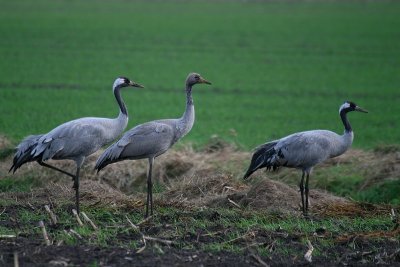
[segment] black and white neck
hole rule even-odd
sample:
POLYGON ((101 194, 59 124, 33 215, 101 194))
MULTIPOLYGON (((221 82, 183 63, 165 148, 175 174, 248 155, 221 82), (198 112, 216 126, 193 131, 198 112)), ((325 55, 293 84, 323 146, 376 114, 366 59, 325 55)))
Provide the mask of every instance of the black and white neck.
POLYGON ((351 111, 354 111, 354 107, 351 106, 351 103, 347 102, 346 102, 340 107, 339 112, 340 116, 342 121, 345 128, 345 132, 348 133, 352 132, 352 128, 349 121, 347 117, 347 113, 351 111))
POLYGON ((128 114, 127 109, 123 100, 120 93, 120 89, 124 87, 121 83, 117 83, 117 80, 114 84, 113 90, 114 94, 115 97, 120 109, 120 114, 122 114, 126 116, 128 116, 128 114))

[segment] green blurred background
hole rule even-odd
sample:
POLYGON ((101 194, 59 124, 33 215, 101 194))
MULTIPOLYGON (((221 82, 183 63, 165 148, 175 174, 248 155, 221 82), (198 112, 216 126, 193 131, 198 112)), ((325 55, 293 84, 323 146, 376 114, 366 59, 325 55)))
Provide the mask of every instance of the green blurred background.
POLYGON ((329 129, 342 133, 343 127, 338 115, 338 109, 344 100, 351 100, 369 110, 369 114, 349 114, 355 133, 354 147, 370 149, 379 145, 399 143, 400 91, 400 2, 394 1, 121 1, 53 1, 49 0, 29 1, 10 1, 0 0, 0 131, 15 143, 28 134, 43 133, 68 120, 86 116, 112 117, 117 115, 118 109, 111 91, 112 83, 117 76, 126 76, 146 86, 145 90, 124 90, 123 95, 130 114, 129 128, 148 120, 179 117, 183 113, 185 104, 184 81, 189 72, 199 72, 207 79, 213 82, 213 86, 197 86, 194 90, 196 122, 192 131, 183 141, 202 145, 215 135, 249 149, 263 142, 298 131, 313 129, 329 129))

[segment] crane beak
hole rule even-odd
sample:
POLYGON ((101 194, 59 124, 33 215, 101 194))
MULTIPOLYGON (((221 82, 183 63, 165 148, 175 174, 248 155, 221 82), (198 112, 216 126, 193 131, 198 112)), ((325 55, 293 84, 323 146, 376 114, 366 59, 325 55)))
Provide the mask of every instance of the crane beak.
POLYGON ((141 88, 145 88, 145 87, 139 84, 132 81, 130 81, 129 86, 141 88))
POLYGON ((355 109, 355 111, 363 112, 364 113, 368 113, 368 111, 358 106, 356 106, 355 109))
POLYGON ((212 83, 201 77, 200 78, 198 83, 203 83, 211 85, 212 83))

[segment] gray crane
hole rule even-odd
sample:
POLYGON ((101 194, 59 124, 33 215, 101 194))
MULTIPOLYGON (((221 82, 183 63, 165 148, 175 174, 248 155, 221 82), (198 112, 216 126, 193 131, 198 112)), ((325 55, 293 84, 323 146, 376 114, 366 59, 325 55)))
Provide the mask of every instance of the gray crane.
POLYGON ((301 194, 303 215, 307 215, 308 210, 309 176, 312 169, 315 165, 324 161, 329 158, 333 158, 342 154, 352 145, 354 135, 350 124, 347 118, 347 113, 353 111, 368 113, 367 111, 361 108, 351 101, 346 101, 340 106, 339 113, 345 128, 344 135, 339 135, 329 130, 314 130, 295 133, 278 140, 271 141, 258 147, 252 157, 251 163, 243 178, 246 179, 254 172, 259 169, 264 167, 268 170, 275 170, 282 166, 292 168, 297 168, 302 170, 302 177, 299 185, 301 194), (304 186, 304 181, 305 173, 307 175, 304 186))
POLYGON ((149 165, 147 180, 147 197, 145 218, 149 216, 149 204, 150 206, 150 214, 153 215, 152 186, 152 172, 154 159, 164 153, 174 144, 191 130, 195 120, 195 114, 194 105, 192 97, 192 87, 196 84, 204 83, 212 84, 196 73, 190 73, 186 80, 186 109, 182 117, 178 119, 167 119, 152 121, 136 126, 125 133, 118 141, 107 148, 97 161, 95 167, 98 172, 109 164, 123 160, 148 159, 149 165))
POLYGON ((80 169, 86 157, 97 151, 100 148, 116 139, 123 131, 126 127, 128 122, 128 115, 126 107, 120 95, 120 89, 129 86, 143 88, 143 86, 132 81, 124 77, 118 77, 113 84, 113 92, 120 109, 119 116, 113 119, 89 117, 73 120, 60 125, 46 134, 28 136, 17 146, 15 155, 13 159, 13 164, 9 171, 15 173, 15 171, 27 162, 36 161, 41 165, 58 171, 73 178, 74 183, 73 187, 76 192, 76 209, 79 214, 79 175, 80 169), (68 172, 55 167, 44 162, 50 159, 59 160, 67 159, 75 161, 76 165, 76 173, 72 174, 68 172))

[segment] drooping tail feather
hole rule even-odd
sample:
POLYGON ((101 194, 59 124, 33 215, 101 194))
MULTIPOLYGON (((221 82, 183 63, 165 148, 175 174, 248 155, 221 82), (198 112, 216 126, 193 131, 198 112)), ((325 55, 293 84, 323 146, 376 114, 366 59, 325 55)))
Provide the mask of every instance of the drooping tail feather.
POLYGON ((109 164, 122 160, 119 157, 124 148, 124 147, 118 145, 118 141, 117 143, 115 143, 106 149, 96 162, 95 167, 94 169, 98 172, 109 164))
POLYGON ((277 141, 273 141, 262 145, 256 148, 256 150, 252 157, 252 159, 250 165, 243 178, 243 179, 247 179, 250 175, 260 168, 267 167, 267 169, 273 168, 275 170, 278 166, 274 165, 273 159, 276 153, 276 151, 274 148, 275 144, 276 146, 277 141))
POLYGON ((16 147, 16 152, 13 159, 13 164, 9 170, 9 172, 13 171, 13 173, 25 163, 37 160, 37 157, 33 156, 32 153, 33 150, 36 146, 38 141, 42 135, 31 135, 27 137, 16 147))

